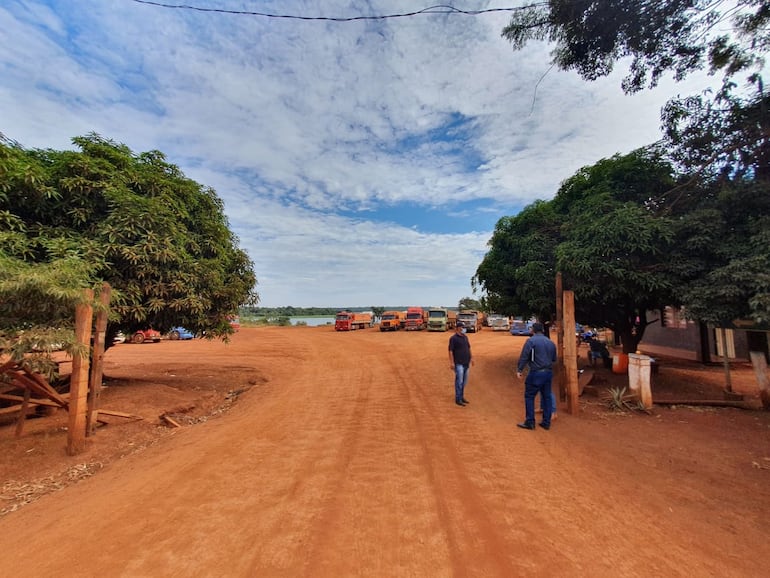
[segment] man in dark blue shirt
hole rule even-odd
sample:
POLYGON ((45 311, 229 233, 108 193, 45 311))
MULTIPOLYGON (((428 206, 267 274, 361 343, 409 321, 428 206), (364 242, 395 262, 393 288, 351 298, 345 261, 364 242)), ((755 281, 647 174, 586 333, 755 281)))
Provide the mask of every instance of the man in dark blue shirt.
POLYGON ((448 346, 450 367, 455 373, 455 403, 459 406, 463 406, 469 403, 464 397, 464 389, 468 379, 469 367, 472 363, 472 358, 470 344, 462 323, 458 321, 455 328, 455 333, 450 337, 448 346))
POLYGON ((535 430, 535 397, 540 393, 543 410, 543 416, 540 426, 546 430, 550 429, 551 419, 553 408, 551 384, 553 375, 553 366, 556 361, 556 345, 544 335, 544 326, 540 323, 534 323, 532 327, 533 334, 525 343, 518 362, 517 371, 517 377, 521 378, 525 366, 529 365, 529 371, 525 381, 525 393, 524 391, 526 417, 524 422, 516 425, 521 428, 535 430))

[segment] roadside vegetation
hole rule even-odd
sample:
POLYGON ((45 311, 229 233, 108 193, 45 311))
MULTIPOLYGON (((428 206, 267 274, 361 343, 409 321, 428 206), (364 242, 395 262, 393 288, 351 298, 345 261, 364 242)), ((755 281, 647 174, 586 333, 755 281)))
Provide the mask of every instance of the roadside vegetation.
POLYGON ((225 337, 233 332, 229 321, 240 305, 258 300, 252 263, 229 228, 222 202, 214 190, 189 179, 158 150, 136 154, 126 147, 94 134, 72 139, 77 150, 26 149, 9 139, 0 138, 0 350, 24 365, 43 358, 54 348, 76 353, 73 323, 75 304, 82 300, 85 288, 99 289, 104 281, 113 288, 106 338, 107 348, 119 332, 129 335, 148 326, 164 333, 176 325, 210 337, 225 337))
POLYGON ((497 224, 488 251, 472 279, 473 286, 484 291, 490 311, 549 319, 555 317, 555 273, 563 274, 564 287, 575 291, 576 318, 587 325, 611 328, 621 339, 624 352, 634 352, 649 322, 646 312, 668 306, 682 306, 690 318, 719 327, 728 327, 735 319, 750 319, 759 324, 770 322, 770 96, 765 93, 761 74, 770 42, 770 13, 764 0, 739 0, 729 6, 711 0, 676 0, 600 3, 569 0, 557 0, 517 10, 503 33, 517 51, 533 40, 551 42, 554 67, 576 71, 588 82, 609 74, 617 64, 631 63, 621 88, 630 94, 656 85, 663 74, 671 73, 677 80, 703 68, 723 78, 715 91, 671 100, 662 111, 663 140, 642 149, 600 160, 565 180, 551 201, 537 200, 516 215, 502 217, 497 224))

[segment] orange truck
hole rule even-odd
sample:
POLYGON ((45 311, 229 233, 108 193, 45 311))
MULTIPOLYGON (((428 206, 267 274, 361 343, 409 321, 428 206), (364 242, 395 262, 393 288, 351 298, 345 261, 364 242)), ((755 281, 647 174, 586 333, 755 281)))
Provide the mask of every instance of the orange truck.
POLYGON ((368 312, 361 312, 339 311, 335 318, 335 331, 345 331, 359 329, 363 329, 368 326, 372 327, 372 314, 368 312))
POLYGON ((396 311, 392 310, 383 312, 380 322, 380 332, 389 331, 395 331, 404 327, 406 318, 406 313, 402 311, 396 311))
POLYGON ((406 330, 424 330, 427 326, 427 312, 420 307, 408 307, 406 314, 406 324, 405 326, 406 330))

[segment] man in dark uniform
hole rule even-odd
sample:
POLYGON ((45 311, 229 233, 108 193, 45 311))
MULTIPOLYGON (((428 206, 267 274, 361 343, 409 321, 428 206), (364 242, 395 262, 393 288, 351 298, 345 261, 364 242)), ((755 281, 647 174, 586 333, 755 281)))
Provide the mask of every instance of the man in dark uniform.
POLYGON ((455 403, 459 406, 464 406, 469 403, 464 397, 464 389, 468 379, 469 368, 472 363, 471 349, 468 337, 465 333, 465 329, 462 323, 458 321, 455 327, 455 333, 450 337, 448 346, 450 367, 455 373, 455 403))
POLYGON ((544 326, 540 323, 533 323, 532 328, 533 334, 525 343, 518 362, 517 371, 517 377, 521 378, 525 366, 529 365, 529 371, 525 381, 525 393, 524 391, 526 417, 524 422, 516 425, 521 428, 535 430, 535 397, 540 393, 543 410, 543 417, 540 426, 544 429, 550 429, 553 407, 551 386, 553 374, 553 365, 556 361, 556 345, 544 335, 544 326))

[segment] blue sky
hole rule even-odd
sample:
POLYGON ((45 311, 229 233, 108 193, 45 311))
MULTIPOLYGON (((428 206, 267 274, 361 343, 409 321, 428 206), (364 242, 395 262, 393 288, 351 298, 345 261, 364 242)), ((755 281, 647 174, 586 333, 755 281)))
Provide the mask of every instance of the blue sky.
MULTIPOLYGON (((623 71, 589 85, 574 74, 550 70, 548 45, 535 43, 516 53, 499 34, 510 17, 504 11, 474 16, 437 14, 375 21, 335 22, 291 20, 163 8, 125 0, 5 0, 0 7, 0 132, 30 148, 71 148, 70 138, 94 131, 140 152, 159 149, 189 177, 215 189, 224 202, 231 227, 254 262, 262 306, 304 306, 453 305, 472 293, 470 280, 483 257, 496 221, 538 199, 551 199, 562 181, 580 168, 619 152, 625 153, 659 139, 659 109, 669 97, 696 92, 710 82, 704 75, 676 85, 666 78, 657 89, 626 97, 619 87, 623 71)), ((181 5, 301 15, 346 17, 410 12, 433 4, 410 1, 304 1, 186 0, 181 5)), ((522 6, 521 0, 457 1, 452 5, 467 10, 522 6)))

